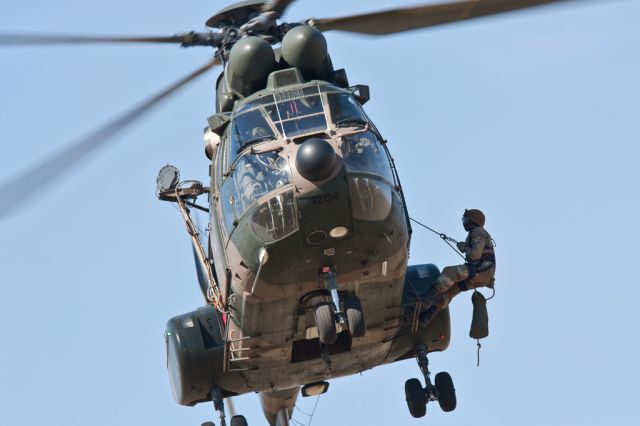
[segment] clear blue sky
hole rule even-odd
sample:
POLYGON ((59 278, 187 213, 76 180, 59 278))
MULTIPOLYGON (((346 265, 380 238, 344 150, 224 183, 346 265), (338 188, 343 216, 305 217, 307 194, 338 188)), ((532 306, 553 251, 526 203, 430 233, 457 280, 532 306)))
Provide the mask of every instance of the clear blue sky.
MULTIPOLYGON (((460 217, 464 208, 481 208, 488 214, 487 227, 498 242, 497 297, 490 303, 490 337, 484 341, 481 368, 475 368, 475 342, 468 338, 471 306, 466 294, 452 304, 453 338, 449 351, 431 356, 432 370, 451 372, 458 392, 459 408, 448 415, 432 404, 427 419, 412 420, 404 402, 403 381, 420 375, 415 362, 407 361, 332 382, 330 391, 320 398, 313 425, 342 424, 522 425, 640 425, 636 403, 640 374, 637 324, 640 295, 638 271, 640 100, 640 1, 601 0, 482 20, 465 24, 381 38, 334 34, 327 35, 335 66, 346 68, 351 82, 371 85, 372 98, 366 109, 385 136, 398 165, 412 217, 461 239, 460 217)), ((213 416, 211 406, 181 407, 173 402, 164 363, 163 331, 166 319, 201 305, 188 239, 176 210, 155 200, 155 172, 168 161, 181 169, 184 178, 206 179, 208 169, 200 140, 206 117, 213 112, 214 72, 188 88, 22 211, 19 217, 0 223, 0 325, 0 425, 197 425, 213 416)), ((171 46, 99 46, 43 49, 4 49, 0 51, 0 127, 1 131, 0 181, 56 150, 170 82, 207 62, 207 49, 182 50, 171 46)), ((201 0, 191 2, 38 0, 4 3, 0 8, 0 31, 159 35, 202 28, 205 20, 226 3, 201 0)), ((359 2, 299 0, 289 11, 290 20, 364 12, 389 7, 389 0, 359 2)), ((456 256, 432 234, 415 229, 410 263, 456 263, 456 256)), ((256 394, 236 398, 236 407, 254 425, 264 424, 256 394)), ((300 409, 311 411, 315 399, 300 399, 300 409)), ((306 425, 308 419, 298 411, 293 418, 306 425)))

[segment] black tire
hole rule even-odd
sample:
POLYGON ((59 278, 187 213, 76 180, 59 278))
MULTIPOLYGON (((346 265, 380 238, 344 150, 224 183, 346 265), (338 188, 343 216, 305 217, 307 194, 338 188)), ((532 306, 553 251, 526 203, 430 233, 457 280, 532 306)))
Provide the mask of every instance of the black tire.
POLYGON ((244 416, 240 415, 236 415, 231 418, 230 426, 248 426, 247 420, 246 420, 244 416))
POLYGON ((319 339, 322 344, 329 345, 334 343, 337 338, 336 324, 334 318, 334 309, 332 304, 328 303, 323 303, 316 306, 314 313, 315 322, 318 329, 319 339))
POLYGON ((438 401, 441 408, 444 412, 450 412, 456 409, 457 403, 456 395, 454 385, 451 376, 446 372, 441 372, 435 375, 435 386, 438 393, 438 401))
POLYGON ((216 425, 212 422, 205 422, 200 425, 202 426, 214 426, 216 425))
POLYGON ((365 321, 361 303, 358 297, 354 295, 348 295, 344 301, 344 310, 346 313, 350 334, 354 338, 364 337, 366 330, 365 321))
POLYGON ((411 415, 415 418, 420 418, 426 415, 427 402, 424 390, 420 381, 415 378, 405 381, 405 389, 406 401, 411 415))

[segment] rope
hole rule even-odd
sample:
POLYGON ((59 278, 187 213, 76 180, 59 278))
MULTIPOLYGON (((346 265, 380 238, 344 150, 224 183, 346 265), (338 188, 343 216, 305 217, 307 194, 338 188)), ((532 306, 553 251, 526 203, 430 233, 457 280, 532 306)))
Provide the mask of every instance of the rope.
POLYGON ((302 410, 296 405, 294 405, 294 409, 295 409, 301 413, 309 417, 309 422, 305 425, 302 423, 292 418, 290 419, 297 425, 302 426, 310 426, 318 404, 321 395, 318 395, 315 402, 312 412, 310 414, 302 410))
POLYGON ((495 288, 492 288, 492 293, 491 297, 487 298, 484 299, 487 301, 487 302, 495 297, 496 292, 495 288))
POLYGON ((296 404, 294 407, 294 408, 301 413, 306 416, 310 417, 312 415, 308 413, 299 408, 296 404))
POLYGON ((439 232, 416 220, 412 218, 410 218, 410 220, 419 225, 432 232, 436 234, 450 247, 451 247, 454 252, 459 255, 462 259, 466 260, 464 256, 454 247, 449 243, 452 242, 457 244, 459 242, 443 233, 439 233, 439 232))
POLYGON ((309 420, 308 426, 310 426, 312 421, 321 395, 318 395, 313 409, 309 420))

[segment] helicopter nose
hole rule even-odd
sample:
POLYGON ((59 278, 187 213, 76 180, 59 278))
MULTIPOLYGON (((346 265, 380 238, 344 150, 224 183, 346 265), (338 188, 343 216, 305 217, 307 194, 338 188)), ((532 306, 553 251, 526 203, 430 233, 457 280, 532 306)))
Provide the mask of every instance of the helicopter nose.
POLYGON ((302 176, 311 181, 319 181, 325 179, 333 172, 336 159, 336 155, 332 146, 325 140, 317 138, 311 138, 304 141, 299 148, 296 155, 296 167, 298 171, 302 176))

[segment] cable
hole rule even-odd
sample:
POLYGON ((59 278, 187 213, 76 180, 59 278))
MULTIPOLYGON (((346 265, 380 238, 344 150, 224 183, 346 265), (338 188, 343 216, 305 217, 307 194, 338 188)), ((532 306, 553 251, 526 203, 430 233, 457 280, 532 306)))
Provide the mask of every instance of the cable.
POLYGON ((296 405, 293 407, 302 414, 307 416, 309 417, 313 416, 312 415, 302 410, 296 405))
POLYGON ((308 426, 311 426, 311 423, 312 421, 321 395, 318 395, 313 409, 309 420, 308 426))
POLYGON ((451 247, 453 251, 466 261, 466 260, 465 256, 458 251, 455 247, 450 244, 450 242, 452 242, 457 244, 459 242, 443 233, 439 233, 439 232, 416 220, 412 218, 410 218, 410 220, 419 225, 432 232, 436 234, 450 247, 451 247))

